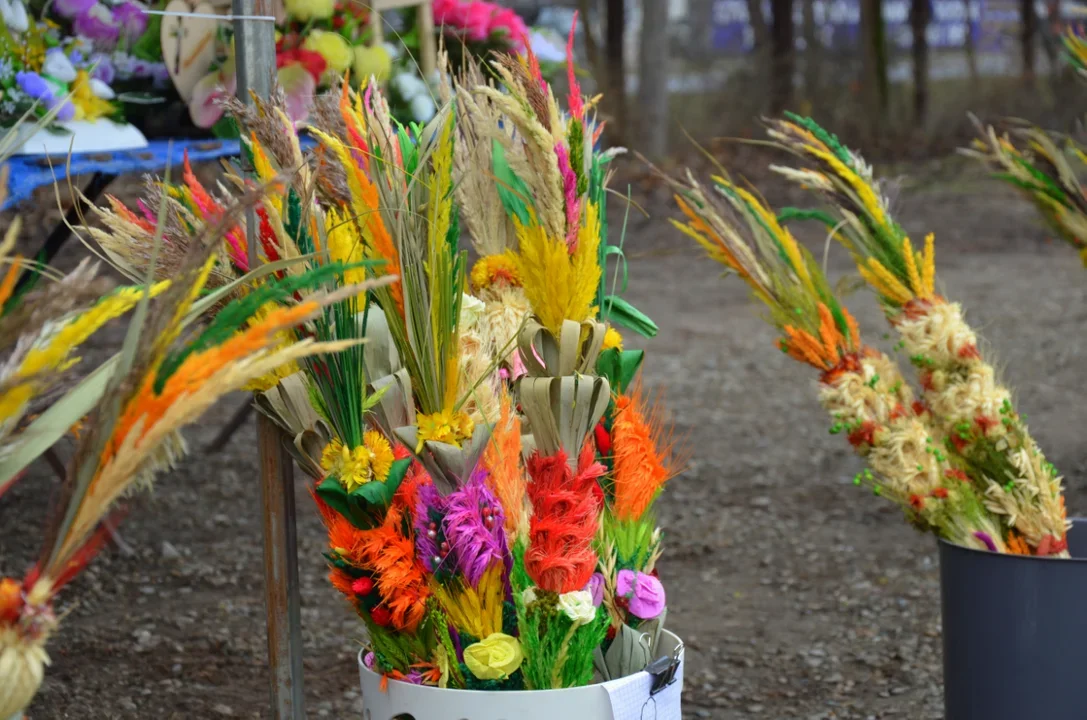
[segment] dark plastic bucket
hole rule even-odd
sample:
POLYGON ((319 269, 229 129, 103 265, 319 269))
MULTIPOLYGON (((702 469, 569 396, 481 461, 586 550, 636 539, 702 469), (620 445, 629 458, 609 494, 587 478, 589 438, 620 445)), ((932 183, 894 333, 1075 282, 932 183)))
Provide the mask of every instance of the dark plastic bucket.
POLYGON ((971 550, 939 541, 944 658, 945 720, 1087 720, 1087 519, 1076 519, 1068 536, 1071 560, 1018 556, 971 550))

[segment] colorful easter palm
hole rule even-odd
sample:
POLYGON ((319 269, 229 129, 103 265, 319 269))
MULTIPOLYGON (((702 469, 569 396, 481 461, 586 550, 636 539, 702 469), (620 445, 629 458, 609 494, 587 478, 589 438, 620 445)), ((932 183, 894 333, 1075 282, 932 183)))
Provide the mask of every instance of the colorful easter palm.
POLYGON ((970 475, 982 481, 979 491, 988 509, 1005 517, 1011 533, 1005 542, 1016 547, 1025 542, 1033 555, 1067 554, 1065 512, 1060 479, 1054 467, 1046 461, 1013 404, 1010 390, 998 382, 995 370, 979 349, 978 337, 964 319, 961 306, 935 293, 934 236, 927 237, 923 253, 916 251, 903 229, 893 220, 870 167, 811 120, 792 116, 769 124, 769 134, 778 145, 802 160, 802 168, 774 167, 781 175, 821 194, 828 203, 829 215, 816 213, 851 254, 862 276, 877 294, 888 319, 920 375, 923 402, 934 419, 937 443, 964 463, 970 475))
MULTIPOLYGON (((893 358, 863 343, 856 321, 837 296, 809 251, 799 244, 760 198, 722 177, 715 177, 709 190, 688 174, 686 181, 673 181, 685 220, 674 224, 704 248, 709 257, 729 268, 748 284, 754 297, 769 308, 768 321, 783 334, 778 343, 782 352, 820 371, 819 398, 833 420, 831 434, 844 433, 857 454, 866 459, 869 467, 854 479, 899 505, 912 525, 964 546, 1005 550, 1003 517, 987 508, 984 502, 985 483, 967 474, 968 466, 942 448, 942 430, 924 404, 917 401, 893 358)), ((920 280, 931 284, 931 271, 920 280)))

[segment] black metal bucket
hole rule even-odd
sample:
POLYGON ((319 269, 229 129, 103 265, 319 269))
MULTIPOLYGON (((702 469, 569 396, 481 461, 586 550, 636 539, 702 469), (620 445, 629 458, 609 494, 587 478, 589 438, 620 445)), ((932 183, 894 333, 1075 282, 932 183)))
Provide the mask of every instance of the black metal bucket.
POLYGON ((939 541, 944 658, 945 720, 1087 720, 1087 519, 1076 519, 1068 535, 1071 560, 1018 556, 970 550, 939 541))

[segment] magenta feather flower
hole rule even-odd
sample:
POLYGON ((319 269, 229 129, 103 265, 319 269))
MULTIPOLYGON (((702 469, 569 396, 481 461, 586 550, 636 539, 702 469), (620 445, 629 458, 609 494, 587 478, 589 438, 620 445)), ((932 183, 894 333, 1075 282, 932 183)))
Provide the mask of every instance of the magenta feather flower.
POLYGON ((455 554, 460 572, 472 587, 476 587, 487 569, 497 560, 508 565, 510 558, 504 528, 504 512, 499 501, 486 485, 484 472, 480 471, 473 474, 468 483, 446 497, 446 512, 443 526, 446 538, 455 554))
POLYGON ((566 209, 567 231, 566 241, 568 246, 568 250, 571 255, 576 252, 580 213, 580 205, 577 193, 577 178, 571 165, 567 148, 561 144, 556 144, 555 149, 558 160, 559 169, 562 177, 566 209))

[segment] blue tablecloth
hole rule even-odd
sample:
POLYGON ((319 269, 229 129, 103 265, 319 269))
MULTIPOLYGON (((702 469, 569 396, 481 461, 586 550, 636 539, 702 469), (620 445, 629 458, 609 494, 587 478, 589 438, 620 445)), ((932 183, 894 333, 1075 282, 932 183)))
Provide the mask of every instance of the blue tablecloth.
POLYGON ((8 198, 0 209, 5 210, 31 199, 34 189, 58 182, 64 183, 65 177, 100 173, 116 176, 160 171, 167 167, 180 168, 187 150, 191 162, 204 162, 241 154, 239 140, 204 139, 200 140, 154 140, 145 148, 112 152, 71 154, 70 163, 67 154, 50 156, 42 155, 15 156, 9 159, 8 198))

